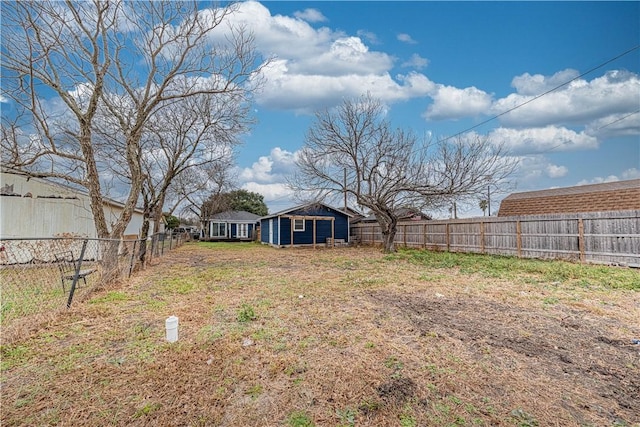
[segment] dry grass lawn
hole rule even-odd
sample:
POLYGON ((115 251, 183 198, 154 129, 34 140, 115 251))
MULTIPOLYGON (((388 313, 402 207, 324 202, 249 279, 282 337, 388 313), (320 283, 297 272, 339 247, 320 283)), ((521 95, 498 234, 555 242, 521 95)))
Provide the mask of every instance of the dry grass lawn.
POLYGON ((374 248, 308 249, 275 249, 254 244, 219 244, 195 243, 181 247, 129 281, 92 295, 28 336, 2 337, 1 425, 128 426, 538 426, 640 426, 640 347, 631 340, 640 338, 640 276, 636 270, 497 258, 434 254, 406 251, 387 257, 374 248), (179 317, 179 341, 166 343, 164 319, 172 314, 179 317))

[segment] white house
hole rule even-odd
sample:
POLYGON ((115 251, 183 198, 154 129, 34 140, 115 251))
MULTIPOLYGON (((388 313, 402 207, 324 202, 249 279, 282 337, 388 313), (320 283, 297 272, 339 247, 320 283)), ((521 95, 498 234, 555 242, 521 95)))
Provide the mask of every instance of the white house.
MULTIPOLYGON (((45 238, 67 236, 73 236, 93 238, 97 237, 89 196, 86 192, 45 179, 30 178, 18 171, 2 167, 0 174, 0 238, 45 238)), ((104 210, 107 224, 115 223, 123 208, 123 204, 104 198, 104 210)), ((125 232, 125 236, 139 236, 142 228, 143 218, 143 211, 137 208, 125 232)), ((150 229, 154 229, 152 223, 150 229)))

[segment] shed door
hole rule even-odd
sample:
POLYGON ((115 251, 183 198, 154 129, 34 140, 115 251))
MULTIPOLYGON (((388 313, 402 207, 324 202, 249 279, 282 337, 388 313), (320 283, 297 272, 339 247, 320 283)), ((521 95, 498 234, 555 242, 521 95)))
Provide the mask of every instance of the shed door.
POLYGON ((273 244, 273 219, 270 219, 269 222, 269 244, 273 244))

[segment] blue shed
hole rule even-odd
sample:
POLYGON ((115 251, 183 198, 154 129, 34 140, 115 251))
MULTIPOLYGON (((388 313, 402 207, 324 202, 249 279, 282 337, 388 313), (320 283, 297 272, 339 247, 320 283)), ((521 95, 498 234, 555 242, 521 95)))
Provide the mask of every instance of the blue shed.
POLYGON ((334 244, 338 242, 349 243, 349 219, 351 215, 333 207, 320 203, 313 203, 292 208, 260 218, 260 240, 263 244, 267 244, 278 247, 291 246, 315 246, 319 244, 334 244))
POLYGON ((227 211, 215 214, 203 221, 203 228, 204 234, 203 239, 207 240, 226 241, 248 241, 257 240, 256 232, 259 216, 249 212, 243 211, 227 211))

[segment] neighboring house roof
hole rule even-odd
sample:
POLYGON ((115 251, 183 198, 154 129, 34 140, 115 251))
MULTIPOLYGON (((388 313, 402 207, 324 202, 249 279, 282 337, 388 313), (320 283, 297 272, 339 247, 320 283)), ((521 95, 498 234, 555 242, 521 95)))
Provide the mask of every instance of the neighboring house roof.
POLYGON ((502 200, 499 210, 498 216, 538 215, 556 213, 569 213, 636 210, 640 210, 640 179, 551 189, 518 193, 514 193, 502 200))
POLYGON ((359 211, 355 209, 350 207, 345 207, 347 208, 341 208, 340 210, 347 213, 351 215, 353 219, 361 218, 365 216, 364 214, 359 211))
MULTIPOLYGON (((432 220, 431 216, 428 215, 422 212, 418 209, 412 208, 399 208, 395 210, 395 212, 399 221, 405 221, 432 220)), ((353 222, 376 222, 377 219, 374 213, 370 215, 353 222)))
POLYGON ((336 208, 320 202, 315 203, 310 203, 289 208, 260 218, 261 220, 264 219, 272 218, 288 214, 292 212, 297 211, 308 209, 312 211, 314 207, 324 207, 331 210, 335 211, 351 218, 353 215, 340 209, 336 208))
POLYGON ((234 211, 232 210, 218 213, 210 216, 209 220, 215 220, 231 222, 257 222, 260 216, 246 211, 234 211))

